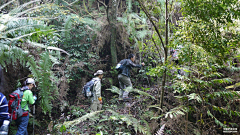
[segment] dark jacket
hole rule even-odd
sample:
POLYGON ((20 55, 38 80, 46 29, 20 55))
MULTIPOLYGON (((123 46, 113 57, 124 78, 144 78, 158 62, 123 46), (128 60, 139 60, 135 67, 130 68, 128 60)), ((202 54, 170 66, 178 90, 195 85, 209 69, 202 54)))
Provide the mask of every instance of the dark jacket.
POLYGON ((124 59, 122 60, 118 63, 124 66, 122 71, 121 74, 126 76, 130 77, 130 70, 134 67, 140 68, 143 66, 141 65, 135 64, 129 59, 124 59))
POLYGON ((5 96, 6 95, 3 95, 0 91, 0 121, 8 120, 9 119, 8 106, 8 102, 5 96))

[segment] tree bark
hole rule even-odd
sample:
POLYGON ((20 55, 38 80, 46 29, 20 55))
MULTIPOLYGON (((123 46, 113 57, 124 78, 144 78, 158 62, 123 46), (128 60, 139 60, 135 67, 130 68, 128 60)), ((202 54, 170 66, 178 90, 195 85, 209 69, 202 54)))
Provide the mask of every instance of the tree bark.
MULTIPOLYGON (((165 17, 166 15, 165 25, 166 29, 165 27, 165 40, 164 53, 165 55, 164 58, 165 56, 164 61, 164 65, 165 65, 167 60, 167 56, 168 48, 167 49, 168 43, 168 18, 169 20, 168 13, 168 0, 166 0, 165 7, 166 5, 166 10, 165 14, 166 12, 165 17)), ((160 108, 164 107, 163 106, 164 92, 165 91, 166 77, 167 70, 165 67, 163 74, 162 87, 160 101, 160 108)))
POLYGON ((109 22, 111 30, 110 48, 111 52, 111 61, 113 66, 117 64, 117 51, 116 47, 117 41, 117 27, 116 29, 117 20, 118 4, 118 0, 111 0, 111 3, 109 5, 111 9, 107 11, 110 11, 109 18, 109 22))

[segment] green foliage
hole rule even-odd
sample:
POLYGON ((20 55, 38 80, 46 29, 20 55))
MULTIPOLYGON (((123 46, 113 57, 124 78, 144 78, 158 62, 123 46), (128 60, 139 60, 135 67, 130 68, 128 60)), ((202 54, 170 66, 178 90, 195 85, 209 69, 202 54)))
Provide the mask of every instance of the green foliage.
POLYGON ((52 106, 52 101, 54 100, 54 96, 58 95, 57 87, 55 84, 58 80, 55 76, 51 69, 52 69, 53 64, 59 63, 60 53, 56 53, 53 51, 48 51, 48 49, 59 51, 65 51, 61 49, 55 47, 51 47, 47 46, 57 43, 59 40, 59 36, 52 27, 47 24, 41 20, 34 20, 26 17, 19 17, 19 16, 28 12, 25 11, 32 11, 41 7, 31 8, 24 10, 30 4, 34 3, 35 1, 30 2, 22 5, 14 9, 7 14, 0 14, 0 34, 0 51, 0 63, 7 71, 7 65, 13 64, 19 62, 22 66, 27 68, 31 71, 32 75, 38 83, 38 88, 40 89, 39 96, 41 108, 42 108, 44 113, 51 112, 52 106), (35 48, 35 51, 30 50, 28 46, 35 48), (38 54, 38 57, 33 55, 38 54), (19 13, 18 11, 23 11, 19 13))
MULTIPOLYGON (((67 128, 77 125, 75 124, 79 124, 79 123, 91 118, 97 114, 103 111, 98 111, 94 112, 88 113, 83 116, 72 121, 67 121, 62 124, 65 125, 66 129, 67 128)), ((56 125, 58 129, 59 127, 60 129, 61 125, 56 125)))
POLYGON ((182 27, 180 32, 183 35, 179 38, 185 42, 190 42, 199 46, 203 47, 205 51, 209 52, 209 55, 216 57, 218 62, 221 63, 229 60, 229 56, 233 56, 235 54, 239 44, 239 36, 240 36, 239 32, 234 28, 239 26, 235 23, 235 19, 237 19, 240 14, 236 7, 239 6, 239 1, 235 0, 213 0, 209 1, 205 0, 204 1, 192 0, 187 0, 182 3, 183 11, 186 16, 180 25, 182 27))
MULTIPOLYGON (((148 127, 147 123, 145 123, 147 127, 144 127, 139 121, 139 120, 130 115, 122 115, 112 110, 106 110, 105 112, 101 111, 99 111, 88 113, 85 115, 72 121, 67 121, 63 123, 67 129, 81 123, 82 122, 87 120, 88 119, 94 121, 94 116, 99 113, 101 112, 102 119, 99 119, 99 120, 96 126, 102 132, 106 134, 108 134, 110 133, 112 129, 113 131, 112 126, 114 126, 115 130, 113 133, 120 133, 119 130, 123 129, 122 133, 127 133, 127 132, 123 130, 126 130, 130 127, 128 126, 133 126, 134 129, 137 134, 139 132, 148 135, 150 135, 149 127, 148 127), (122 125, 124 123, 126 123, 126 129, 124 129, 122 125), (109 123, 108 125, 104 124, 104 123, 108 122, 109 123), (108 114, 111 113, 110 115, 108 114)), ((61 129, 61 125, 57 125, 57 128, 61 129)), ((81 129, 75 129, 74 132, 77 132, 77 130, 83 130, 81 129)))
MULTIPOLYGON (((128 93, 133 92, 134 92, 144 96, 151 97, 153 99, 155 99, 155 97, 143 91, 136 89, 135 89, 131 87, 127 87, 126 89, 125 87, 125 91, 130 92, 128 93)), ((105 90, 109 90, 114 93, 120 94, 120 89, 118 87, 114 86, 113 85, 111 89, 107 89, 105 90)))

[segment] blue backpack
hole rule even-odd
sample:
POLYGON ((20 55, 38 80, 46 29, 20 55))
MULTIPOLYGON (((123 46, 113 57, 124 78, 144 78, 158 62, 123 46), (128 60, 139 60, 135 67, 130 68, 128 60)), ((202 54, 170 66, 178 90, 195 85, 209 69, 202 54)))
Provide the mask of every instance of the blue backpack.
POLYGON ((92 79, 92 80, 88 82, 84 85, 82 93, 83 93, 83 94, 86 98, 93 97, 93 87, 96 81, 97 80, 92 79))

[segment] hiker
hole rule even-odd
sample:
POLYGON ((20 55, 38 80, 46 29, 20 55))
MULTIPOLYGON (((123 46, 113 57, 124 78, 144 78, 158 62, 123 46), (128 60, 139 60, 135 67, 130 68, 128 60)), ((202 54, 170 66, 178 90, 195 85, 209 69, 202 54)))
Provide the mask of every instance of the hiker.
POLYGON ((170 53, 172 57, 172 59, 177 66, 179 62, 178 59, 178 53, 179 49, 171 49, 170 53))
POLYGON ((7 135, 8 133, 8 127, 10 122, 9 121, 8 105, 8 102, 5 96, 5 95, 0 92, 0 135, 7 135))
MULTIPOLYGON (((8 105, 8 102, 5 96, 5 95, 0 92, 0 135, 7 135, 8 133, 8 127, 10 122, 9 121, 8 105)), ((0 65, 0 85, 2 82, 2 69, 0 65)))
POLYGON ((18 128, 16 135, 26 135, 28 134, 27 129, 29 118, 29 113, 30 109, 29 108, 29 104, 34 104, 36 99, 37 99, 35 95, 34 97, 33 94, 31 90, 34 87, 36 87, 34 79, 30 78, 29 79, 28 77, 24 83, 24 85, 26 86, 22 87, 23 92, 24 90, 23 95, 21 103, 21 107, 23 108, 24 112, 22 116, 23 117, 20 117, 16 119, 16 123, 18 128))
MULTIPOLYGON (((177 65, 179 64, 179 59, 178 61, 179 57, 178 59, 178 53, 179 49, 172 49, 171 48, 170 53, 172 57, 172 61, 177 65)), ((177 71, 179 75, 181 75, 181 71, 179 68, 177 71)))
POLYGON ((94 111, 92 112, 96 111, 101 110, 102 106, 102 102, 101 91, 101 80, 103 77, 103 71, 101 70, 99 70, 95 73, 94 74, 95 78, 93 78, 94 83, 93 90, 93 97, 91 97, 91 111, 94 111))
POLYGON ((129 92, 125 91, 124 89, 127 87, 132 87, 132 84, 130 78, 130 71, 133 67, 140 68, 145 65, 145 62, 141 63, 141 65, 136 64, 132 63, 135 61, 135 55, 133 54, 129 54, 128 59, 124 59, 119 62, 119 64, 121 64, 123 66, 121 72, 119 72, 118 77, 120 87, 120 91, 119 100, 130 100, 130 98, 128 96, 129 92))

